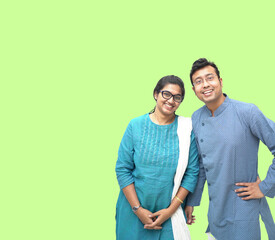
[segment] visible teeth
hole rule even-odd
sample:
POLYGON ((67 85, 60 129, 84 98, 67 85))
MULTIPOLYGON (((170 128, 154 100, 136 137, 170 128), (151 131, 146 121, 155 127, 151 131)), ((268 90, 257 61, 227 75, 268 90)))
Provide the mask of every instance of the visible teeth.
POLYGON ((170 106, 168 107, 173 107, 173 106, 167 103, 164 105, 170 106))
POLYGON ((214 90, 211 90, 203 92, 205 94, 212 92, 214 90))

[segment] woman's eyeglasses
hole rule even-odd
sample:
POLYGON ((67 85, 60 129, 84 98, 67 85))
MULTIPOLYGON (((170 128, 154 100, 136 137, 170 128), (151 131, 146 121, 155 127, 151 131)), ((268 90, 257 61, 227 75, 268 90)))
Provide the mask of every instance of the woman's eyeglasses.
POLYGON ((170 92, 165 90, 163 91, 161 91, 162 96, 163 98, 168 100, 172 97, 174 98, 172 99, 176 102, 181 103, 183 99, 182 95, 178 94, 174 95, 170 92))

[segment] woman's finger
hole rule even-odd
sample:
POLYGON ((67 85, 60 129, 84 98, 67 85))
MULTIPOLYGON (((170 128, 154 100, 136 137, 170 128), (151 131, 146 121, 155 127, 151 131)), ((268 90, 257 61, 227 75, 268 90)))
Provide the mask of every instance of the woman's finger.
POLYGON ((149 227, 148 225, 144 225, 144 229, 153 230, 159 230, 163 228, 161 226, 149 227))
POLYGON ((157 226, 153 228, 155 229, 153 230, 159 230, 163 228, 161 226, 157 226))
POLYGON ((154 227, 162 225, 160 223, 160 218, 157 218, 155 222, 154 220, 154 222, 150 224, 146 224, 145 226, 150 228, 154 228, 154 227))
POLYGON ((153 213, 148 216, 151 218, 155 218, 160 215, 160 211, 153 213))

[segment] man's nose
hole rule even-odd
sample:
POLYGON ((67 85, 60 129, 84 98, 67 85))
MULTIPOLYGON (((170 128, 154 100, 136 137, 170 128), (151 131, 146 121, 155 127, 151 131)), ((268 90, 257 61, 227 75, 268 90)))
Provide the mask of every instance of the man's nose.
POLYGON ((208 81, 205 79, 203 81, 203 88, 207 88, 209 85, 208 81))

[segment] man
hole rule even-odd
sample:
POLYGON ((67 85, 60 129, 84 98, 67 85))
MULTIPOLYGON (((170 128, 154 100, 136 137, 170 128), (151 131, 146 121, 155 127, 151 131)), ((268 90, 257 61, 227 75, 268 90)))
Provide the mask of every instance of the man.
POLYGON ((275 155, 275 123, 265 117, 259 109, 254 105, 230 99, 227 95, 222 92, 223 82, 218 69, 216 65, 203 57, 193 63, 190 75, 191 82, 193 86, 193 90, 198 98, 206 104, 192 114, 193 130, 195 134, 200 155, 200 170, 198 183, 195 192, 188 197, 186 211, 187 219, 187 223, 192 224, 193 220, 192 218, 193 206, 199 206, 205 180, 207 180, 209 196, 209 202, 208 219, 209 223, 207 231, 211 233, 217 240, 257 240, 261 239, 259 220, 260 214, 265 224, 268 233, 269 239, 275 240, 275 225, 270 212, 265 196, 273 198, 275 194, 275 158, 270 166, 266 177, 262 182, 258 177, 258 148, 260 139, 267 146, 273 155, 275 155))

